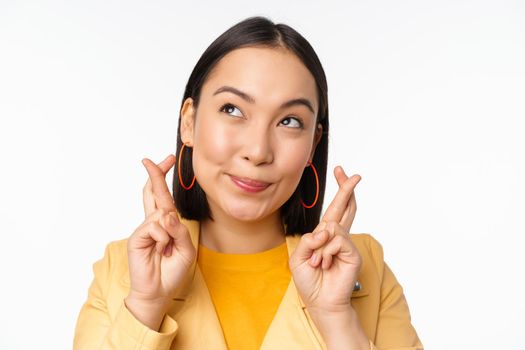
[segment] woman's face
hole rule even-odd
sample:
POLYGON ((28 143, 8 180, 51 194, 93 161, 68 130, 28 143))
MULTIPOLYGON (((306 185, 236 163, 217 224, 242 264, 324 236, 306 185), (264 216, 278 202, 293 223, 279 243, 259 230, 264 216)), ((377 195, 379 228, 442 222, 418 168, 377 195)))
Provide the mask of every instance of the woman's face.
POLYGON ((220 60, 208 77, 202 88, 199 106, 195 110, 190 97, 186 100, 181 111, 182 118, 181 127, 182 142, 193 148, 193 169, 199 184, 205 192, 213 215, 221 213, 242 221, 256 221, 276 212, 293 194, 322 134, 322 126, 315 123, 318 106, 315 78, 295 55, 282 49, 248 47, 231 51, 220 60))

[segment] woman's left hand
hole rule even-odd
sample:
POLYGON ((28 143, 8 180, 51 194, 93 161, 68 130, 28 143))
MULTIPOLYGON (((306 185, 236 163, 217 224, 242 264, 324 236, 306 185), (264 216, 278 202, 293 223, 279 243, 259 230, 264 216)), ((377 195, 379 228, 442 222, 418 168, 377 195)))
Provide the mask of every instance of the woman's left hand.
POLYGON ((289 265, 295 284, 300 295, 307 308, 318 312, 329 313, 346 312, 350 307, 351 295, 362 263, 361 256, 351 240, 349 231, 356 213, 356 203, 354 189, 361 178, 358 174, 348 178, 341 167, 334 168, 334 174, 339 185, 339 189, 334 199, 323 216, 321 221, 314 231, 303 235, 297 247, 289 260, 289 265))

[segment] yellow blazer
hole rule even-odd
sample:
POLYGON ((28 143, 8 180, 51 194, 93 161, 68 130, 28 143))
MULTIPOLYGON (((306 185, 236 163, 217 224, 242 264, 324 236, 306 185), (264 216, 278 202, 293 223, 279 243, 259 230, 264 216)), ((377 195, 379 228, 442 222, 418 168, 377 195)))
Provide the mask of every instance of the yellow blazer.
MULTIPOLYGON (((172 306, 164 318, 158 332, 149 328, 136 319, 122 302, 129 293, 130 283, 127 256, 127 238, 111 242, 106 246, 104 257, 93 264, 94 278, 88 290, 88 296, 79 313, 74 336, 74 349, 93 350, 97 349, 186 350, 206 349, 223 350, 227 348, 220 324, 208 290, 197 262, 192 265, 183 284, 178 289, 172 306)), ((401 286, 383 259, 382 245, 369 234, 351 234, 352 240, 362 256, 362 268, 358 278, 362 289, 353 292, 351 302, 370 341, 370 350, 419 350, 423 347, 412 324, 408 306, 401 286)), ((291 278, 289 285, 259 349, 313 350, 328 349, 303 303, 291 278)), ((180 219, 188 228, 194 247, 198 249, 200 226, 199 221, 180 219)), ((298 234, 285 237, 290 256, 302 236, 298 234)))

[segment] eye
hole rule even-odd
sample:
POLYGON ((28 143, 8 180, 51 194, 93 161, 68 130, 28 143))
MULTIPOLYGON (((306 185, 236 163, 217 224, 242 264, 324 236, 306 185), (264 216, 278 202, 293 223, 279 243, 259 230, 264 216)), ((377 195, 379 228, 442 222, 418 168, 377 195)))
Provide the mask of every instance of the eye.
POLYGON ((297 118, 292 117, 288 117, 284 119, 283 119, 282 123, 287 126, 290 125, 294 125, 296 126, 291 126, 291 128, 303 128, 303 124, 301 120, 297 118))
MULTIPOLYGON (((240 110, 235 106, 229 103, 225 103, 219 110, 219 111, 224 112, 228 114, 233 113, 233 110, 238 110, 240 113, 240 110)), ((241 112, 239 116, 238 114, 238 117, 242 117, 242 116, 241 112)))

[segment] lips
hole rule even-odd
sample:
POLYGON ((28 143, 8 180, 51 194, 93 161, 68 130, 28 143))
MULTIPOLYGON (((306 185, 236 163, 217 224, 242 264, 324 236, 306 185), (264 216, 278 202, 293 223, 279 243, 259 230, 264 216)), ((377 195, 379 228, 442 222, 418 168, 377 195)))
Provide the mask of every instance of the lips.
POLYGON ((247 191, 252 192, 256 192, 261 191, 265 189, 272 184, 270 183, 264 182, 244 177, 238 177, 231 175, 230 176, 231 178, 234 183, 238 186, 247 191))

